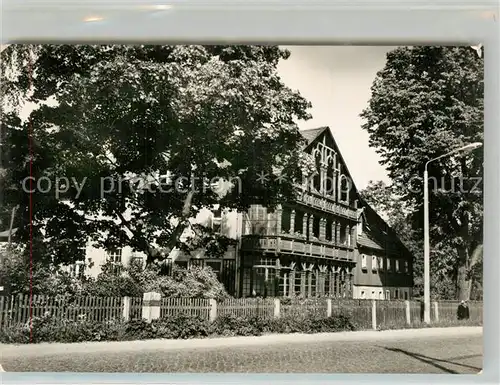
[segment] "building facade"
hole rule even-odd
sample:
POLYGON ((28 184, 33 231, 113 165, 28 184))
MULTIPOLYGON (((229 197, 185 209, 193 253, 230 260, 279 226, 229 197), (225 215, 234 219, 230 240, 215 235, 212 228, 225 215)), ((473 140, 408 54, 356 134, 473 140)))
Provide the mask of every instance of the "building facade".
POLYGON ((336 297, 384 299, 395 298, 410 298, 413 284, 412 269, 412 257, 393 231, 359 195, 329 127, 302 131, 308 143, 304 150, 316 160, 316 174, 304 182, 296 200, 272 209, 255 205, 246 213, 240 251, 240 282, 239 295, 299 296, 306 297, 321 295, 336 297))
MULTIPOLYGON (((411 298, 412 292, 412 257, 394 232, 376 212, 360 197, 328 126, 316 129, 300 131, 308 142, 304 150, 316 161, 316 173, 304 179, 295 200, 278 206, 273 209, 253 204, 246 213, 218 209, 216 205, 212 210, 204 209, 189 222, 203 224, 224 235, 235 240, 236 245, 228 249, 223 258, 210 258, 201 250, 187 255, 175 248, 170 254, 166 262, 188 268, 192 266, 210 266, 229 293, 237 297, 260 296, 294 296, 309 297, 323 295, 335 297, 377 299, 411 298)), ((134 259, 145 260, 145 255, 133 252, 129 247, 115 250, 106 250, 95 248, 90 243, 85 247, 86 261, 67 267, 73 274, 97 276, 105 263, 116 264, 118 274, 122 265, 127 265, 134 259)), ((188 227, 181 238, 189 237, 191 231, 188 227)))
POLYGON ((367 203, 363 202, 363 211, 359 219, 356 268, 355 267, 354 298, 367 299, 410 299, 412 295, 413 279, 412 256, 404 246, 394 232, 386 223, 367 203))

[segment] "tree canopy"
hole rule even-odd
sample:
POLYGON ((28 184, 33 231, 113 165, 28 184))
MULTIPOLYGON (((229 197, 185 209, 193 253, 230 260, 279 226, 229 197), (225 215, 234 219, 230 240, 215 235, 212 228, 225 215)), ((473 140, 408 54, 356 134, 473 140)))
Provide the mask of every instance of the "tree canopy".
MULTIPOLYGON (((360 114, 365 120, 363 127, 369 134, 371 146, 375 147, 387 169, 395 193, 410 211, 420 238, 423 238, 423 175, 425 163, 434 158, 471 143, 483 141, 483 110, 484 96, 483 61, 471 47, 443 47, 419 46, 398 48, 388 53, 385 67, 378 74, 373 84, 369 106, 360 114)), ((449 277, 455 282, 459 298, 468 298, 482 255, 483 207, 482 180, 483 156, 482 148, 471 153, 445 157, 429 164, 429 174, 431 253, 433 263, 441 262, 447 268, 449 277)))
POLYGON ((33 45, 10 45, 2 54, 3 138, 9 145, 9 153, 2 153, 4 199, 6 207, 19 206, 16 222, 18 240, 28 240, 31 215, 33 238, 38 241, 34 251, 56 263, 69 263, 84 257, 79 248, 89 238, 105 248, 128 246, 147 255, 148 264, 163 259, 173 247, 178 246, 188 218, 193 217, 203 208, 219 203, 225 208, 241 210, 256 202, 271 206, 293 194, 292 179, 310 165, 301 150, 303 141, 295 121, 308 118, 309 103, 298 93, 288 88, 277 74, 277 63, 288 58, 289 52, 274 46, 263 46, 33 45), (28 104, 34 106, 27 121, 21 119, 21 114, 28 104), (261 171, 271 176, 262 183, 256 183, 261 171), (275 183, 272 175, 284 175, 280 183, 275 183), (25 183, 24 192, 22 185, 31 172, 34 179, 25 183), (226 190, 214 188, 222 180, 226 190))

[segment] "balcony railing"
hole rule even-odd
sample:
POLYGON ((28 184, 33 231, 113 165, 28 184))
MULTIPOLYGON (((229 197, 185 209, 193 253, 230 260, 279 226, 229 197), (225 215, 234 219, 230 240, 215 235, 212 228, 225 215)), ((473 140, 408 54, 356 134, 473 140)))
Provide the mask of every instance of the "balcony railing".
POLYGON ((300 185, 294 185, 299 191, 297 197, 297 201, 312 207, 326 211, 330 212, 337 215, 356 220, 358 219, 357 210, 348 206, 338 203, 329 198, 313 192, 307 191, 300 185))
POLYGON ((309 256, 334 260, 354 261, 354 248, 350 246, 331 243, 326 241, 325 242, 312 240, 306 240, 286 234, 280 235, 247 235, 242 238, 242 250, 257 250, 271 252, 309 256))

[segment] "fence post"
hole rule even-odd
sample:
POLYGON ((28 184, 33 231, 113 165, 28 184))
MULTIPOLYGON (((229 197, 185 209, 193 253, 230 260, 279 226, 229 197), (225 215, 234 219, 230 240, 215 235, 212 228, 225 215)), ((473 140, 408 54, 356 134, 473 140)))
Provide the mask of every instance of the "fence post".
POLYGON ((439 321, 439 315, 438 302, 436 301, 434 302, 433 303, 434 308, 435 320, 436 322, 439 321))
POLYGON ((217 302, 215 299, 211 299, 209 300, 210 304, 209 320, 212 322, 216 320, 217 316, 217 302))
POLYGON ((144 293, 143 298, 142 314, 142 318, 149 322, 150 322, 154 319, 158 319, 160 316, 161 294, 154 292, 147 292, 149 293, 144 293))
POLYGON ((279 318, 280 316, 280 299, 278 298, 274 298, 274 318, 279 318))
POLYGON ((332 302, 331 298, 328 298, 326 299, 327 303, 327 318, 331 317, 332 315, 332 302))
POLYGON ((374 300, 372 300, 372 328, 373 330, 377 330, 377 322, 376 305, 376 301, 374 300))
POLYGON ((411 323, 411 318, 410 305, 410 301, 406 300, 405 301, 405 308, 406 322, 409 326, 411 323))
POLYGON ((123 318, 125 321, 129 321, 130 319, 130 312, 131 302, 131 298, 127 296, 126 296, 124 297, 123 298, 123 309, 122 307, 123 313, 123 318))

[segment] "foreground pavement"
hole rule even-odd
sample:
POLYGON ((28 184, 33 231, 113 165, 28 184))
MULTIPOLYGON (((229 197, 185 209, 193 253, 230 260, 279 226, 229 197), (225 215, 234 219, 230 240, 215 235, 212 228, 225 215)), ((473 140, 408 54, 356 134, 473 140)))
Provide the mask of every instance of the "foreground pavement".
POLYGON ((302 373, 306 372, 329 373, 457 373, 476 374, 482 369, 482 327, 461 327, 437 329, 416 329, 378 332, 374 331, 337 333, 273 335, 258 337, 240 337, 194 340, 159 340, 116 342, 101 342, 69 344, 1 345, 2 357, 0 363, 6 372, 18 371, 121 372, 205 372, 302 373))

